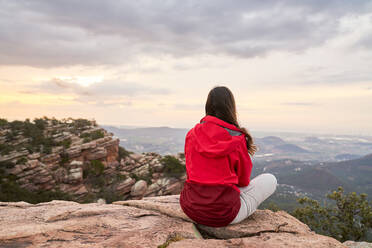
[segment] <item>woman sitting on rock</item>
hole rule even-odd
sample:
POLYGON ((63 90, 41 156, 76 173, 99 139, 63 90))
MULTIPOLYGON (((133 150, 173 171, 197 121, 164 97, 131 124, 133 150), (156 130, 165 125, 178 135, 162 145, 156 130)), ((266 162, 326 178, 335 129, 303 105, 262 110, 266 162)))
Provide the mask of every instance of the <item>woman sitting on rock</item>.
POLYGON ((277 181, 274 175, 267 173, 262 174, 250 180, 252 165, 251 155, 252 157, 256 150, 252 137, 245 128, 239 126, 237 119, 235 100, 231 91, 226 87, 214 87, 209 93, 205 108, 206 114, 197 125, 187 133, 185 143, 185 154, 187 174, 187 178, 180 196, 180 205, 187 216, 197 223, 213 227, 219 227, 240 222, 252 214, 263 201, 273 194, 276 188, 277 181))

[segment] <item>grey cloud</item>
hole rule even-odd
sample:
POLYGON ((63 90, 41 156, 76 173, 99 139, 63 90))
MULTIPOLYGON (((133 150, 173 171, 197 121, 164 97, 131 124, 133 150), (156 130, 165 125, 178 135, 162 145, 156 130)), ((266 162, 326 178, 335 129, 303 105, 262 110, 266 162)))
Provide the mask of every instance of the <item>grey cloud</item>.
MULTIPOLYGON (((369 32, 369 33, 363 36, 355 45, 356 46, 362 46, 368 49, 372 49, 372 32, 369 32)), ((372 16, 371 18, 371 24, 372 22, 372 16)))
POLYGON ((85 104, 89 104, 104 107, 112 106, 129 107, 133 105, 132 98, 134 96, 143 96, 166 95, 171 93, 169 89, 164 88, 154 87, 132 82, 124 82, 120 80, 108 80, 91 84, 88 86, 82 86, 72 80, 67 81, 56 78, 30 86, 24 86, 25 89, 18 92, 25 94, 37 94, 44 93, 58 95, 71 95, 73 101, 85 104))
POLYGON ((81 64, 86 65, 119 64, 128 63, 142 55, 158 56, 169 55, 177 57, 190 56, 201 54, 224 54, 241 57, 261 56, 272 51, 300 51, 321 44, 336 34, 339 19, 345 15, 365 13, 372 10, 371 3, 367 1, 322 1, 318 0, 306 1, 251 1, 239 0, 231 2, 226 0, 195 1, 164 1, 160 2, 140 1, 102 1, 98 0, 84 1, 67 0, 63 1, 22 0, 16 1, 9 0, 0 2, 0 64, 27 65, 41 67, 75 65, 81 64))
POLYGON ((122 94, 131 96, 134 95, 143 94, 160 95, 169 94, 170 92, 168 89, 164 88, 159 88, 147 86, 141 84, 135 83, 123 83, 115 81, 104 81, 106 82, 99 83, 95 83, 88 87, 90 91, 98 93, 102 95, 112 96, 113 95, 120 95, 122 94))

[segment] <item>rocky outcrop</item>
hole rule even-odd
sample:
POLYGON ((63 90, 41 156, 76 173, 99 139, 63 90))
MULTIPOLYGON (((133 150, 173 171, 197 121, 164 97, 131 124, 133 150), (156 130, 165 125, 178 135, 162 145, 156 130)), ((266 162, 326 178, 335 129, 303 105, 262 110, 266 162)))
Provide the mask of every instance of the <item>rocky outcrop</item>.
MULTIPOLYGON (((134 154, 126 151, 125 155, 119 154, 119 140, 92 121, 84 120, 71 120, 63 122, 47 119, 44 121, 43 138, 53 145, 47 150, 44 143, 35 147, 33 139, 24 136, 27 131, 19 127, 22 122, 18 122, 18 130, 12 130, 11 125, 0 127, 0 183, 12 180, 22 188, 32 191, 60 191, 69 195, 73 200, 81 202, 91 202, 101 198, 108 198, 117 200, 140 199, 144 196, 156 196, 180 193, 186 175, 175 177, 164 173, 165 166, 161 161, 163 157, 155 153, 134 154), (13 149, 9 151, 1 150, 9 147, 13 149), (11 136, 14 131, 18 136, 11 136), (36 147, 37 151, 30 151, 36 147)), ((184 167, 184 158, 177 157, 179 163, 184 167)), ((24 121, 24 125, 33 125, 24 121)))
MULTIPOLYGON (((128 179, 116 187, 117 191, 125 191, 130 193, 125 196, 125 199, 134 198, 139 199, 145 196, 157 196, 177 194, 181 192, 183 184, 186 178, 186 174, 179 177, 170 176, 165 174, 164 170, 165 165, 161 162, 162 156, 156 153, 150 153, 136 154, 134 153, 122 159, 120 163, 116 168, 117 173, 118 173, 128 179), (129 192, 128 190, 128 186, 133 186, 129 192)), ((185 166, 185 162, 184 158, 176 156, 181 166, 185 166)))
POLYGON ((8 228, 0 228, 0 247, 7 247, 112 247, 202 247, 256 247, 275 248, 280 247, 293 248, 312 247, 321 248, 326 247, 341 248, 346 246, 332 238, 316 234, 309 229, 309 227, 283 211, 275 212, 268 210, 258 210, 247 219, 240 223, 221 228, 213 228, 195 224, 183 213, 179 205, 179 195, 144 198, 140 200, 119 201, 112 204, 81 204, 65 201, 55 201, 33 205, 24 202, 12 203, 0 203, 0 225, 8 228))

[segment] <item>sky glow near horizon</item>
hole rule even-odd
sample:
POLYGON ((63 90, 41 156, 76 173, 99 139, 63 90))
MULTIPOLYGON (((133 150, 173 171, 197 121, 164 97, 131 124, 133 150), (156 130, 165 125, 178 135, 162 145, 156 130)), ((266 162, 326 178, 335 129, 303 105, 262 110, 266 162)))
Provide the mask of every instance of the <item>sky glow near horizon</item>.
POLYGON ((224 85, 230 88, 235 95, 240 123, 250 130, 307 132, 372 135, 372 1, 182 1, 100 1, 96 0, 79 3, 71 0, 61 1, 10 1, 0 1, 0 117, 10 120, 46 116, 60 118, 72 117, 93 118, 100 124, 147 126, 165 126, 191 128, 204 116, 204 106, 208 92, 213 86, 224 85))

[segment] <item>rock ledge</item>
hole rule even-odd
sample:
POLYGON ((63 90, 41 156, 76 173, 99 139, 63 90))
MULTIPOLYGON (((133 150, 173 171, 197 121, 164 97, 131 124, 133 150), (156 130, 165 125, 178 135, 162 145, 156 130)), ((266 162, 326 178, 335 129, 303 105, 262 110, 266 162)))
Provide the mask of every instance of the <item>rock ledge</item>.
POLYGON ((111 204, 82 204, 66 201, 54 201, 32 205, 24 202, 10 203, 0 202, 0 225, 7 228, 0 228, 0 247, 7 247, 112 247, 169 247, 263 247, 267 248, 278 247, 333 247, 337 248, 348 247, 332 238, 316 234, 310 230, 308 226, 299 221, 284 211, 274 212, 267 210, 258 210, 246 220, 241 223, 221 228, 213 228, 193 223, 182 211, 179 205, 179 195, 148 197, 141 200, 134 200, 115 202, 111 204))

